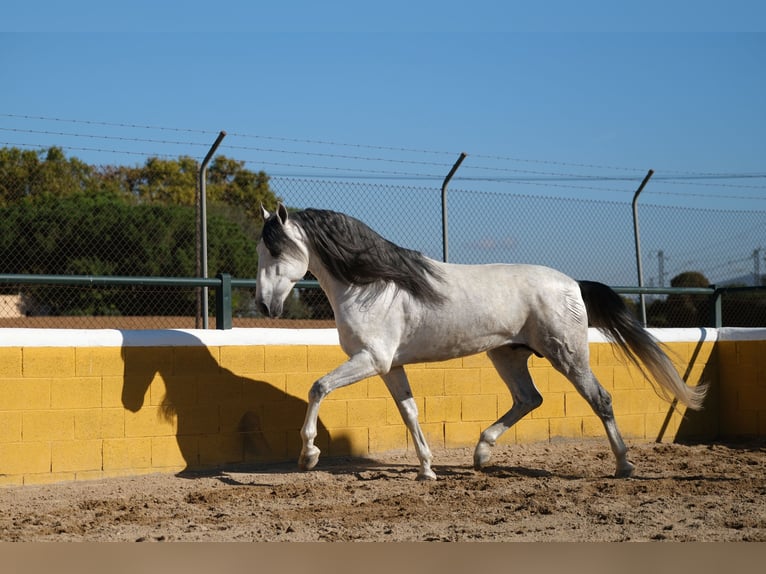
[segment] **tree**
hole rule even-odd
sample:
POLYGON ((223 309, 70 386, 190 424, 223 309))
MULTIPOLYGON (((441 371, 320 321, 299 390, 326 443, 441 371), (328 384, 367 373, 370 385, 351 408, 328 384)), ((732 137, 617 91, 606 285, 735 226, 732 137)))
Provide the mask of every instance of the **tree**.
MULTIPOLYGON (((647 311, 648 319, 651 325, 659 327, 698 327, 708 325, 710 321, 711 307, 710 297, 706 295, 682 294, 670 294, 665 301, 657 300, 652 303, 647 311)), ((702 273, 694 271, 688 271, 679 274, 671 279, 671 287, 710 287, 710 282, 702 273)))
MULTIPOLYGON (((60 148, 36 151, 1 148, 0 157, 0 271, 8 273, 195 277, 196 273, 196 235, 195 210, 199 164, 189 156, 173 159, 149 158, 143 165, 92 167, 75 158, 68 159, 60 148)), ((238 277, 255 277, 257 266, 256 244, 260 229, 259 203, 273 211, 279 201, 270 189, 267 173, 247 170, 243 162, 218 155, 208 171, 208 269, 211 276, 223 271, 238 277)), ((61 287, 35 287, 29 291, 50 314, 194 314, 195 294, 168 288, 161 293, 145 288, 113 288, 83 289, 65 298, 55 298, 61 287)), ((235 296, 247 307, 250 294, 243 291, 235 296)))
POLYGON ((28 197, 38 197, 48 195, 59 197, 97 187, 97 177, 95 169, 75 158, 67 159, 60 148, 52 147, 46 150, 31 151, 14 148, 0 148, 0 207, 28 197))
POLYGON ((265 208, 271 211, 275 210, 277 206, 277 199, 270 189, 268 176, 264 171, 254 172, 245 169, 244 162, 231 159, 224 156, 219 156, 214 159, 208 172, 210 183, 208 196, 211 200, 221 202, 239 209, 243 210, 245 214, 254 219, 260 217, 259 206, 262 203, 265 208))
MULTIPOLYGON (((195 275, 195 214, 192 206, 134 205, 114 194, 93 194, 79 193, 60 198, 50 196, 18 202, 11 206, 0 208, 0 267, 7 273, 150 276, 172 276, 189 277, 195 275)), ((36 286, 28 289, 26 295, 48 314, 194 315, 197 297, 190 290, 119 287, 79 290, 63 299, 61 287, 36 286)), ((209 266, 212 275, 222 271, 241 277, 255 276, 257 264, 255 241, 237 225, 212 213, 208 223, 210 237, 209 266)))

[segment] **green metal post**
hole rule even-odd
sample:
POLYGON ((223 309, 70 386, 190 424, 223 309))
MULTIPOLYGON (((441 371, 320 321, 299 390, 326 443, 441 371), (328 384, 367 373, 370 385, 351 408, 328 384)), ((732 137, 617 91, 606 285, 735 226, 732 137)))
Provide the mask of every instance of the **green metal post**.
POLYGON ((714 328, 720 328, 723 326, 722 309, 722 301, 723 289, 716 288, 712 296, 713 300, 712 313, 713 314, 712 321, 714 328))
POLYGON ((216 321, 216 329, 223 330, 232 328, 232 296, 231 275, 226 273, 222 273, 216 276, 221 282, 220 286, 216 289, 215 299, 216 305, 215 313, 216 321))

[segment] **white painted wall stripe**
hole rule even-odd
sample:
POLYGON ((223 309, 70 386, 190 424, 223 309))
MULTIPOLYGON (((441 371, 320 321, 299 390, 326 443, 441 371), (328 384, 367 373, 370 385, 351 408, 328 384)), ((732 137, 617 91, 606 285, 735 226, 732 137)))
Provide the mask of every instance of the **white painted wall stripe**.
MULTIPOLYGON (((239 328, 228 330, 178 329, 156 330, 74 329, 35 329, 12 328, 0 330, 0 347, 144 347, 167 346, 242 346, 265 345, 339 345, 337 329, 295 329, 239 328)), ((692 328, 688 329, 648 329, 657 340, 665 343, 714 341, 719 340, 766 340, 766 329, 744 328, 692 328)), ((589 340, 594 343, 610 342, 603 334, 595 329, 589 329, 589 340)))

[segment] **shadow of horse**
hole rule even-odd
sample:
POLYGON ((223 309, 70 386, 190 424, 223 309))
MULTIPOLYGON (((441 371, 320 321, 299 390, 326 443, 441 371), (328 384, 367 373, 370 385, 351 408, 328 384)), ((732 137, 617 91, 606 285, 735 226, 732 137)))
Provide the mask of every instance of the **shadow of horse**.
MULTIPOLYGON (((244 377, 220 366, 219 361, 199 339, 190 333, 172 330, 152 331, 151 340, 135 331, 123 331, 123 345, 124 379, 121 397, 123 407, 134 414, 153 409, 155 416, 175 426, 175 441, 185 466, 180 475, 236 466, 297 460, 301 447, 300 430, 307 407, 307 402, 287 394, 267 381, 244 377)), ((331 451, 342 453, 349 449, 347 439, 340 437, 333 440, 331 451)), ((330 445, 329 432, 320 419, 318 426, 319 435, 326 448, 330 445)), ((155 460, 154 451, 152 465, 173 466, 155 460)), ((165 460, 175 457, 177 466, 177 455, 165 453, 165 460)), ((164 456, 158 452, 155 457, 160 460, 164 456)))

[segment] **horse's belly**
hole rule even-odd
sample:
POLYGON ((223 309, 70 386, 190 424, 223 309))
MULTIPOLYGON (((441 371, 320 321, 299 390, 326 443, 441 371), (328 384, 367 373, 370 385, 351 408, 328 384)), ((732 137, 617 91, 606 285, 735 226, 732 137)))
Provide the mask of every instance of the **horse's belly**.
POLYGON ((442 361, 475 354, 515 342, 513 337, 508 334, 487 334, 468 337, 463 333, 458 332, 452 334, 440 333, 407 341, 407 342, 399 347, 394 357, 393 365, 401 365, 412 363, 442 361))

